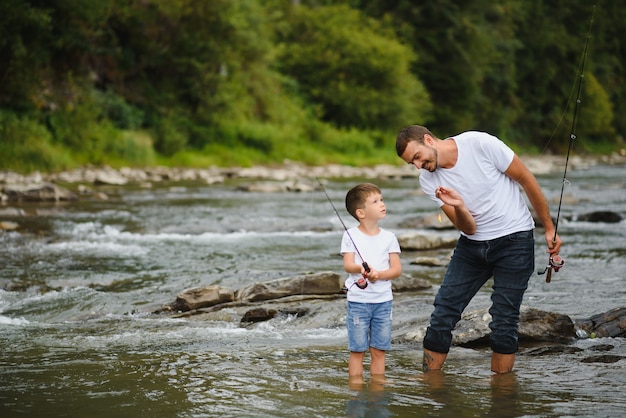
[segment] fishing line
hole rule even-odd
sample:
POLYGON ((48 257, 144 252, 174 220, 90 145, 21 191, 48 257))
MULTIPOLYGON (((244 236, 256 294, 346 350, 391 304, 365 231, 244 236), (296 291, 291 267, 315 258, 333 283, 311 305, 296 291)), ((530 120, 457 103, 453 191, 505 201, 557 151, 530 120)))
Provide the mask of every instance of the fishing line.
POLYGON ((347 235, 355 248, 356 252, 363 262, 362 261, 362 265, 366 272, 363 276, 363 278, 356 281, 355 283, 359 288, 364 289, 367 287, 368 283, 366 279, 367 273, 369 273, 370 269, 368 265, 365 261, 358 248, 349 231, 331 199, 326 190, 324 186, 318 177, 315 177, 326 197, 333 209, 344 229, 347 235))
MULTIPOLYGON (((584 72, 595 12, 596 7, 594 4, 584 47, 579 67, 578 77, 574 85, 575 87, 577 81, 577 93, 570 133, 562 182, 557 214, 555 222, 555 227, 554 236, 552 241, 555 245, 557 236, 565 185, 570 183, 567 176, 568 165, 573 144, 575 139, 577 138, 576 131, 581 100, 584 76, 584 72)), ((546 281, 549 284, 551 280, 552 272, 558 272, 560 268, 564 265, 564 260, 557 254, 550 256, 547 267, 542 271, 537 273, 541 275, 547 272, 546 281)), ((569 106, 569 98, 566 108, 569 106)), ((552 139, 552 135, 548 142, 552 139)))

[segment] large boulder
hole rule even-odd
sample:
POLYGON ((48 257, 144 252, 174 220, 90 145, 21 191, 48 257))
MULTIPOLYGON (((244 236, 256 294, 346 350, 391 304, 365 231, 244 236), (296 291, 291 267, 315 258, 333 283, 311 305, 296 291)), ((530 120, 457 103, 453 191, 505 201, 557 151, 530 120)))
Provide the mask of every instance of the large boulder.
POLYGON ((407 233, 397 237, 401 248, 408 251, 415 250, 426 250, 441 249, 454 248, 458 240, 458 237, 447 237, 433 234, 407 233))
POLYGON ((407 275, 402 275, 392 281, 392 292, 402 292, 419 291, 428 289, 432 287, 432 284, 427 280, 407 275))
POLYGON ((586 335, 600 337, 626 337, 626 307, 616 308, 600 314, 595 315, 590 318, 576 322, 576 327, 584 332, 586 335))
POLYGON ((294 295, 320 295, 341 294, 344 280, 341 275, 333 272, 322 272, 320 273, 308 274, 274 280, 261 283, 255 283, 237 290, 235 294, 236 300, 243 301, 258 301, 269 300, 294 295))
POLYGON ((4 186, 2 193, 6 196, 8 201, 28 201, 49 202, 70 201, 77 200, 78 196, 72 192, 64 188, 52 183, 43 182, 40 183, 24 185, 14 184, 4 186))
MULTIPOLYGON (((527 307, 521 307, 518 336, 521 341, 535 341, 568 342, 575 338, 574 323, 568 316, 527 307)), ((487 308, 464 313, 461 319, 453 331, 453 344, 463 346, 470 346, 488 344, 491 331, 489 325, 492 319, 487 308)))
POLYGON ((560 314, 527 307, 522 307, 520 314, 519 334, 519 338, 523 340, 539 341, 568 342, 572 341, 576 336, 574 322, 568 315, 560 314))
POLYGON ((95 185, 108 185, 121 186, 127 184, 128 182, 127 178, 123 176, 120 172, 114 170, 108 169, 98 170, 95 177, 94 181, 93 181, 95 185))
MULTIPOLYGON (((196 288, 187 289, 178 294, 174 302, 155 311, 154 313, 169 312, 183 312, 191 314, 203 312, 209 310, 218 310, 227 306, 245 306, 258 305, 258 302, 269 302, 279 299, 287 304, 301 302, 303 297, 321 300, 342 297, 344 293, 343 289, 344 279, 343 275, 332 272, 320 272, 288 277, 261 283, 255 283, 234 291, 230 289, 214 285, 196 288)), ((423 279, 406 275, 402 276, 392 281, 392 288, 394 292, 405 292, 425 290, 432 287, 431 283, 423 279)), ((242 322, 255 322, 270 319, 277 314, 292 314, 290 308, 274 309, 259 307, 252 310, 242 322)))
POLYGON ((399 224, 402 228, 413 229, 423 229, 446 230, 452 230, 456 228, 447 216, 440 211, 423 216, 411 218, 407 218, 399 224))
MULTIPOLYGON (((519 335, 519 340, 534 341, 569 342, 576 337, 574 323, 569 316, 527 307, 522 307, 520 312, 519 335)), ((489 324, 492 319, 487 307, 479 310, 465 312, 453 331, 453 345, 464 346, 475 346, 488 345, 490 332, 489 324)), ((417 330, 407 333, 404 338, 405 340, 423 342, 427 324, 417 330)))
POLYGON ((212 285, 203 287, 187 289, 178 294, 176 300, 170 307, 171 310, 185 312, 199 309, 234 301, 234 291, 231 289, 215 285, 212 285))

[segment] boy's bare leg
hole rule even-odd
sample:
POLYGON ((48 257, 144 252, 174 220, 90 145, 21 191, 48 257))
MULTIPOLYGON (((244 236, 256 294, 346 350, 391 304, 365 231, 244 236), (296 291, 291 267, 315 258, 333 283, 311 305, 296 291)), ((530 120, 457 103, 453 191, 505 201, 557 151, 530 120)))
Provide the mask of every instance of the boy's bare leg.
POLYGON ((363 376, 363 364, 364 352, 353 352, 351 351, 349 355, 349 376, 352 377, 363 376))
POLYGON ((370 347, 371 363, 370 368, 370 372, 372 376, 379 376, 384 375, 385 371, 385 351, 370 347))
POLYGON ((507 373, 512 371, 515 361, 516 354, 504 354, 492 352, 491 363, 491 370, 496 373, 507 373))
POLYGON ((359 391, 363 389, 365 383, 362 375, 357 375, 353 376, 349 376, 348 385, 348 387, 352 390, 357 390, 359 391))
POLYGON ((435 352, 424 348, 423 355, 423 361, 422 365, 425 372, 435 370, 440 370, 442 367, 447 357, 447 353, 441 353, 435 352))

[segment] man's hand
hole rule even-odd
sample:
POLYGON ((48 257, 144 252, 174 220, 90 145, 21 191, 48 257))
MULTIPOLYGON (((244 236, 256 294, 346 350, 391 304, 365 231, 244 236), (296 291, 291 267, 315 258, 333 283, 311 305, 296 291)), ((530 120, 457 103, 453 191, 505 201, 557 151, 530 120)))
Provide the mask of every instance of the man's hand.
POLYGON ((551 255, 559 254, 561 248, 562 242, 559 236, 552 231, 546 230, 545 234, 545 238, 547 243, 548 249, 547 253, 551 255))
POLYGON ((439 186, 435 191, 435 196, 439 199, 445 204, 455 207, 463 206, 464 202, 460 194, 456 190, 439 186))

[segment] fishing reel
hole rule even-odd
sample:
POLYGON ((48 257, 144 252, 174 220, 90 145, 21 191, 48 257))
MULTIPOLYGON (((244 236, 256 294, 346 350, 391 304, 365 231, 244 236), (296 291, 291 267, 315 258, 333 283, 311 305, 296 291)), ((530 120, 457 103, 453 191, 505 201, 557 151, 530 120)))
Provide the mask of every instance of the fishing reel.
POLYGON ((363 278, 358 279, 355 283, 358 288, 363 289, 367 288, 368 284, 366 277, 361 277, 363 278))
POLYGON ((565 262, 564 259, 557 254, 555 254, 550 256, 548 266, 542 271, 538 272, 539 276, 547 273, 546 278, 546 283, 550 283, 551 281, 552 272, 558 272, 563 266, 565 262))
POLYGON ((360 289, 364 289, 367 288, 368 284, 367 278, 367 274, 371 271, 367 263, 368 262, 363 262, 362 266, 364 267, 365 272, 363 275, 363 277, 355 281, 356 286, 360 288, 360 289))
POLYGON ((347 293, 350 289, 352 286, 356 285, 358 288, 363 289, 367 288, 368 284, 368 282, 366 276, 362 276, 364 277, 360 278, 353 283, 350 287, 350 288, 344 286, 342 289, 343 291, 347 293))
POLYGON ((363 262, 362 266, 363 265, 365 272, 362 277, 356 280, 351 287, 355 285, 360 289, 366 289, 368 285, 367 274, 371 271, 367 263, 363 262))

